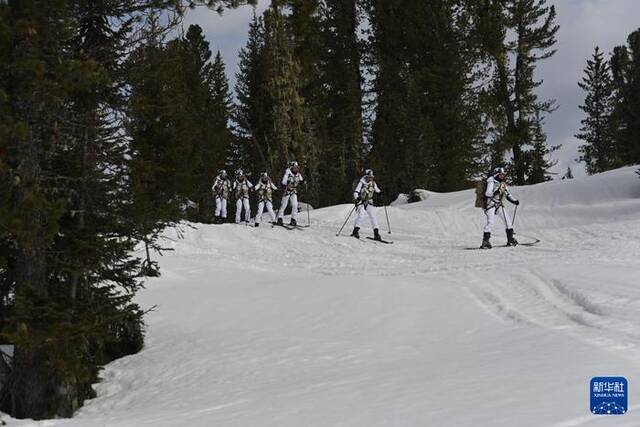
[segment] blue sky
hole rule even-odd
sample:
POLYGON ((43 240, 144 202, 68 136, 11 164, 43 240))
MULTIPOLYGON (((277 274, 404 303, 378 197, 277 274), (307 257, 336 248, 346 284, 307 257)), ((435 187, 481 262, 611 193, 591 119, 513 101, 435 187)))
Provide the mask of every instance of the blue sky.
MULTIPOLYGON (((562 144, 563 148, 553 155, 559 161, 555 170, 563 173, 569 165, 577 176, 584 175, 583 166, 577 165, 574 161, 578 156, 578 142, 573 136, 579 128, 582 112, 577 108, 583 102, 584 94, 577 84, 582 75, 586 60, 593 53, 593 49, 597 44, 604 52, 610 52, 613 47, 626 42, 627 35, 640 27, 640 0, 553 0, 549 2, 556 6, 560 28, 558 35, 557 54, 545 62, 538 68, 537 77, 545 81, 539 91, 539 95, 544 98, 555 98, 559 109, 546 119, 546 127, 549 143, 553 145, 562 144)), ((237 69, 237 54, 246 41, 249 23, 254 9, 248 5, 235 10, 225 11, 222 17, 215 12, 203 8, 199 8, 189 13, 184 23, 185 29, 189 24, 196 23, 203 27, 213 50, 220 50, 225 60, 229 77, 233 86, 237 69)), ((259 0, 257 8, 259 14, 269 5, 269 0, 259 0)))

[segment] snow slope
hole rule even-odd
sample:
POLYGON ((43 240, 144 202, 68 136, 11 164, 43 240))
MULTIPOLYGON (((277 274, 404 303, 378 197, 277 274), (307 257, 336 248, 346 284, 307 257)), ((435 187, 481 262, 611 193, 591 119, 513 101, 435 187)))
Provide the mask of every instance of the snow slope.
MULTIPOLYGON (((175 249, 159 259, 163 277, 151 280, 138 299, 145 307, 158 306, 148 317, 148 340, 144 351, 106 366, 96 399, 89 401, 74 419, 36 423, 48 426, 640 426, 640 182, 631 167, 579 180, 553 182, 511 191, 522 201, 516 220, 517 237, 523 242, 535 237, 542 239, 540 246, 468 251, 463 247, 480 245, 483 214, 473 207, 473 191, 444 194, 429 193, 424 202, 390 208, 394 245, 384 245, 334 235, 352 206, 346 205, 313 211, 311 229, 289 231, 269 226, 258 228, 231 225, 183 227, 184 239, 168 236, 166 243, 175 249), (631 390, 629 414, 616 417, 593 416, 589 412, 589 378, 602 375, 627 376, 631 390)), ((503 229, 495 228, 493 243, 505 240, 503 229)), ((30 425, 29 421, 11 421, 9 425, 30 425)))

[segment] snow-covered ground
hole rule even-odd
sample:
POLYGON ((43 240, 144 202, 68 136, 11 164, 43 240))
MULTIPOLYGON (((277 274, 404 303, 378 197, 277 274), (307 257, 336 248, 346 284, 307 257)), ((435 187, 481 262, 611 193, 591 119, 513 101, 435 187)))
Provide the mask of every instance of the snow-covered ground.
MULTIPOLYGON (((160 258, 162 277, 150 281, 138 299, 145 307, 158 306, 148 317, 148 338, 144 351, 106 366, 96 399, 87 402, 74 419, 42 422, 41 426, 594 426, 640 426, 640 181, 631 167, 583 179, 553 182, 511 191, 522 201, 516 220, 516 235, 522 242, 534 237, 543 241, 536 247, 498 248, 491 251, 463 250, 480 244, 483 214, 473 207, 473 191, 444 194, 429 193, 425 202, 390 207, 393 246, 334 236, 352 206, 346 205, 312 211, 313 228, 293 231, 265 226, 258 228, 231 225, 183 227, 184 239, 166 240, 175 250, 160 258), (629 382, 630 411, 624 416, 604 417, 589 414, 589 378, 604 375, 625 376, 629 382)), ((504 242, 504 230, 496 227, 493 243, 504 242)), ((11 420, 10 425, 25 425, 29 422, 11 420)))

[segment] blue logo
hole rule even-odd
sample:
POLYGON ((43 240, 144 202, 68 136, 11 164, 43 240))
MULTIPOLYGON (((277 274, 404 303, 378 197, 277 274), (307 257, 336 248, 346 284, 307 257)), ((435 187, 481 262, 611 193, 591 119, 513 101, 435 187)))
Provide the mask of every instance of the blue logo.
POLYGON ((593 377, 590 383, 590 406, 592 414, 601 415, 622 415, 627 412, 628 404, 628 383, 625 377, 593 377))

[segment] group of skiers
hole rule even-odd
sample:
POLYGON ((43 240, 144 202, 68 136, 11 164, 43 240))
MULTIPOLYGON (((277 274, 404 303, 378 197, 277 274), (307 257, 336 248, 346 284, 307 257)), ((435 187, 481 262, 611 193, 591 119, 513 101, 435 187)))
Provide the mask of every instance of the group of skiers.
MULTIPOLYGON (((265 209, 270 214, 272 224, 283 226, 284 214, 287 207, 291 204, 291 215, 290 226, 297 226, 298 204, 298 189, 304 181, 298 162, 292 160, 286 169, 281 181, 283 194, 277 216, 273 208, 273 192, 279 190, 266 172, 262 173, 258 182, 254 187, 242 170, 236 171, 235 179, 232 183, 225 170, 220 170, 212 187, 215 199, 215 223, 225 222, 227 215, 227 202, 232 194, 236 200, 236 210, 235 223, 241 223, 244 211, 244 221, 248 223, 251 217, 249 198, 252 191, 257 195, 258 203, 254 226, 259 227, 265 209)), ((504 168, 497 167, 488 179, 482 183, 481 203, 476 205, 483 208, 486 218, 486 224, 484 228, 481 249, 491 249, 490 237, 496 216, 504 222, 507 238, 507 246, 515 246, 519 244, 514 237, 513 223, 504 205, 505 199, 517 206, 520 202, 512 197, 506 183, 507 174, 504 168)), ((366 169, 354 188, 353 197, 356 214, 352 237, 360 239, 360 230, 367 216, 374 232, 373 240, 382 241, 374 201, 374 195, 382 193, 376 182, 373 170, 366 169)))
POLYGON ((250 193, 253 192, 257 195, 258 203, 254 226, 259 227, 265 208, 271 217, 271 221, 279 225, 283 225, 284 212, 290 203, 292 210, 290 226, 297 226, 298 204, 298 198, 297 194, 299 186, 304 181, 299 165, 296 161, 291 161, 281 181, 283 192, 282 202, 276 218, 273 208, 273 192, 279 189, 273 182, 266 171, 262 173, 258 183, 254 186, 248 179, 245 173, 240 169, 235 172, 235 179, 232 183, 225 170, 220 170, 214 181, 212 188, 215 199, 214 223, 224 222, 227 217, 227 203, 232 194, 236 202, 236 211, 235 220, 237 224, 241 223, 243 211, 246 224, 251 220, 250 193))

